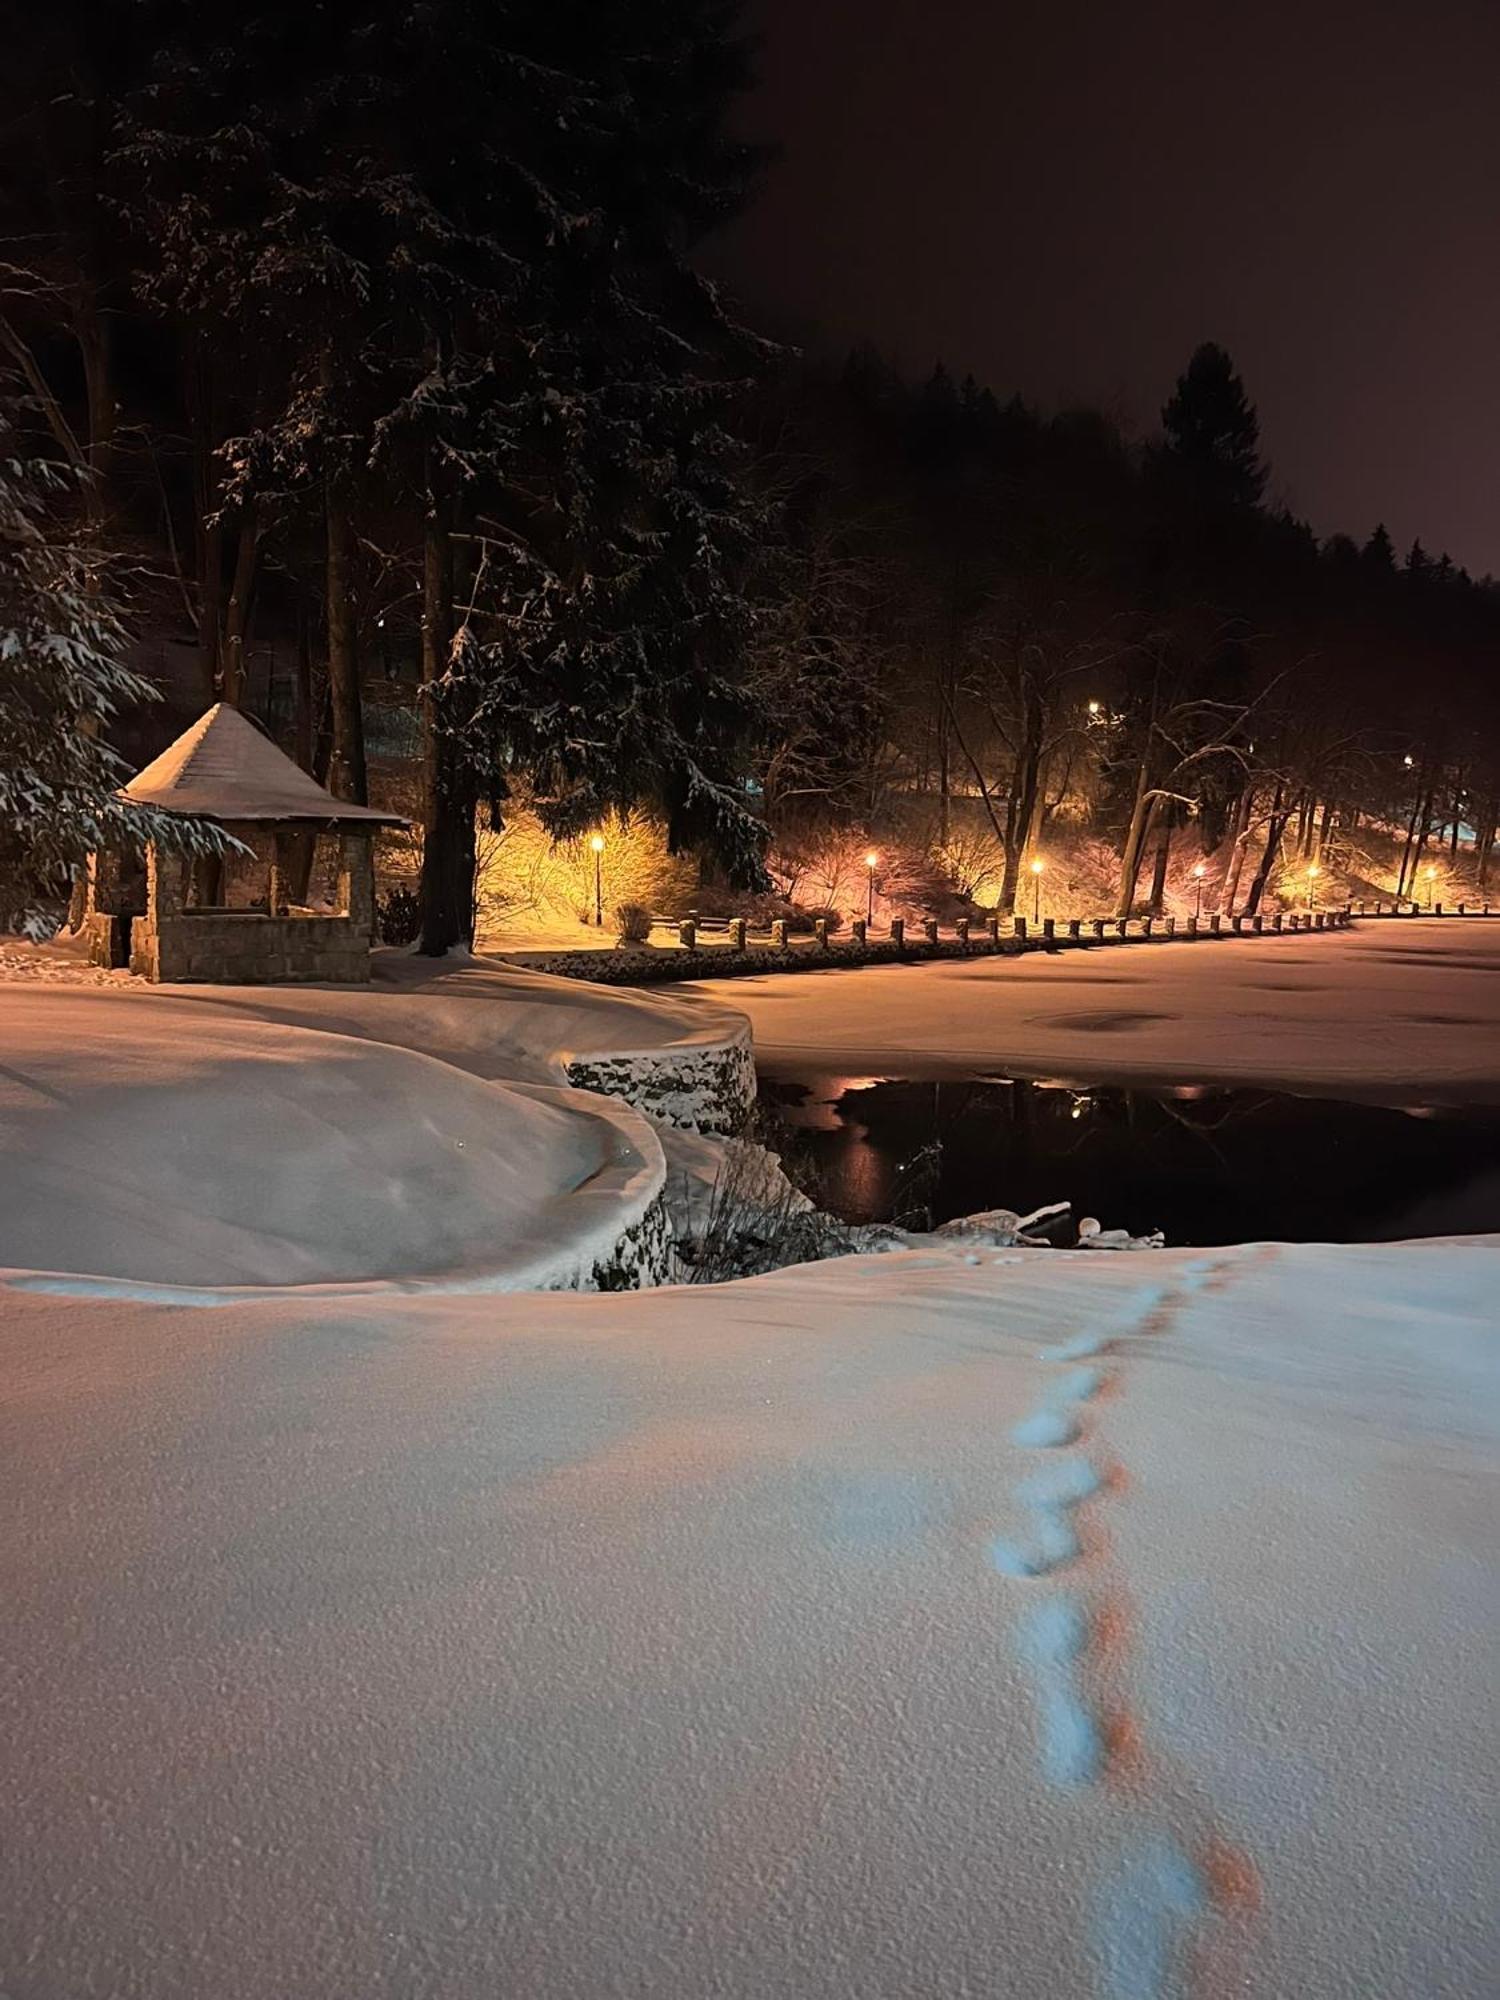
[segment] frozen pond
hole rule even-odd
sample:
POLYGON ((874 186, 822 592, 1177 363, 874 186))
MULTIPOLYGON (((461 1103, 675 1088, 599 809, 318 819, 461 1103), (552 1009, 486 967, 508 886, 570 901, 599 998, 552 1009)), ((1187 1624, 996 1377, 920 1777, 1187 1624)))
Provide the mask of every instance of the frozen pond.
POLYGON ((1218 1244, 1269 1239, 1353 1242, 1500 1230, 1500 1109, 1415 1104, 1397 1109, 1254 1088, 1069 1086, 1008 1079, 909 1081, 812 1073, 763 1084, 762 1098, 786 1129, 787 1150, 814 1166, 819 1201, 850 1220, 921 1219, 924 1209, 934 1222, 998 1205, 1023 1211, 1054 1199, 1136 1232, 1160 1226, 1171 1244, 1218 1244))

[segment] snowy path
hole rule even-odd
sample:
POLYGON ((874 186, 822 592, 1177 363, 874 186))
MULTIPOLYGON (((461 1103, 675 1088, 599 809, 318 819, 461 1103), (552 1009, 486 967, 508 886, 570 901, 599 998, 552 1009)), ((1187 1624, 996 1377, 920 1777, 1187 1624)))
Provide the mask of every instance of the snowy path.
POLYGON ((752 1020, 758 1068, 770 1077, 834 1071, 854 1077, 1007 1074, 1083 1081, 1284 1084, 1326 1096, 1349 1092, 1422 1100, 1442 1095, 1500 1101, 1500 924, 1412 920, 1324 936, 1100 948, 1006 959, 734 980, 731 998, 752 1020))
POLYGON ((0 1294, 0 1458, 8 1531, 0 1989, 19 2000, 106 1993, 124 2000, 398 2000, 450 1996, 1060 2000, 1479 2000, 1495 1963, 1493 1663, 1497 1244, 1127 1255, 920 1253, 823 1265, 721 1289, 624 1296, 262 1303, 199 1312, 0 1294))

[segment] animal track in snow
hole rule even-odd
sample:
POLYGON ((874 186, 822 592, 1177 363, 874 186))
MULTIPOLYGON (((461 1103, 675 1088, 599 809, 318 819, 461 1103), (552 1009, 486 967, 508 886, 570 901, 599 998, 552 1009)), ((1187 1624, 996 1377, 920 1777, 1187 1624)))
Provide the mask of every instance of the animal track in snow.
POLYGON ((1042 1724, 1041 1758, 1044 1772, 1053 1783, 1082 1785, 1097 1776, 1104 1758, 1104 1738, 1077 1685, 1075 1669, 1088 1643, 1089 1620, 1078 1594, 1066 1592, 1037 1603, 1022 1621, 1018 1633, 1018 1652, 1035 1673, 1042 1724))
POLYGON ((1202 1873, 1170 1837, 1158 1836, 1141 1843, 1096 1899, 1093 1942, 1102 1975, 1102 1991, 1107 2000, 1168 2000, 1180 1932, 1186 1923, 1209 1908, 1208 1887, 1202 1873))
POLYGON ((1079 1435, 1079 1425, 1066 1411, 1044 1403, 1040 1408, 1018 1423, 1011 1432, 1012 1440, 1021 1447, 1050 1448, 1070 1445, 1079 1435))

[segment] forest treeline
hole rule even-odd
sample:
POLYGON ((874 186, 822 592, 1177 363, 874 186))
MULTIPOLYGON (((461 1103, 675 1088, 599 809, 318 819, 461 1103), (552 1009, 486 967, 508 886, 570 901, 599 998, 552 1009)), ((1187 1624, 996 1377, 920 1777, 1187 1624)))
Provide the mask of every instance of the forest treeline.
POLYGON ((287 747, 341 798, 365 798, 367 686, 409 660, 422 724, 422 945, 435 952, 472 934, 476 824, 499 824, 519 792, 560 838, 642 805, 720 881, 753 889, 822 840, 881 839, 926 852, 961 894, 976 824, 998 859, 985 898, 1013 909, 1026 864, 1061 819, 1090 829, 1118 855, 1118 906, 1160 897, 1175 837, 1219 850, 1252 909, 1289 851, 1313 857, 1362 820, 1398 830, 1405 889, 1430 841, 1467 824, 1486 863, 1500 806, 1500 590, 1417 546, 1399 558, 1384 530, 1322 539, 1274 503, 1252 403, 1223 350, 1200 347, 1144 444, 1097 411, 1044 412, 941 367, 913 382, 869 351, 835 367, 775 347, 694 266, 694 248, 751 197, 759 156, 729 133, 751 60, 727 0, 666 0, 632 10, 590 1, 250 4, 229 14, 176 0, 56 0, 14 39, 0 84, 0 346, 11 501, 0 513, 0 625, 22 639, 0 650, 7 854, 44 818, 39 731, 96 744, 123 686, 89 674, 119 603, 132 630, 190 643, 202 700, 246 701, 250 651, 270 637, 297 662, 287 747))

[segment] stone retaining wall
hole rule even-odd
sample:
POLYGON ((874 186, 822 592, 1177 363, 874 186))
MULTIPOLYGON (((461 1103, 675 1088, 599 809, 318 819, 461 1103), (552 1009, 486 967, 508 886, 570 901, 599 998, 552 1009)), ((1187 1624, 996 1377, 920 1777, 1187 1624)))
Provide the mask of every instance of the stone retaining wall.
POLYGON ((756 1078, 752 1050, 746 1041, 698 1046, 689 1044, 640 1055, 589 1055, 570 1059, 566 1065, 569 1082, 578 1088, 620 1098, 650 1118, 673 1127, 715 1135, 732 1135, 744 1127, 756 1100, 756 1078))

